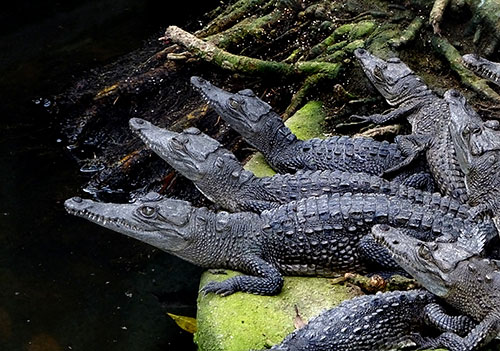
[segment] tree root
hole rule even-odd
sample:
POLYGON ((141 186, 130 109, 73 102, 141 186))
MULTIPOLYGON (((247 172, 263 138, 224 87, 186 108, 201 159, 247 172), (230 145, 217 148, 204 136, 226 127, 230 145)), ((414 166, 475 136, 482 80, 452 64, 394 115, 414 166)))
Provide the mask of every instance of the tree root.
POLYGON ((435 0, 434 4, 429 17, 429 22, 433 28, 434 33, 436 34, 440 34, 440 30, 439 26, 443 16, 444 12, 450 1, 451 0, 435 0))
POLYGON ((389 41, 390 46, 396 49, 406 45, 413 41, 418 33, 422 29, 424 22, 424 17, 420 16, 416 16, 409 25, 403 32, 399 38, 394 38, 389 41))
POLYGON ((319 59, 326 55, 329 57, 328 61, 330 61, 332 53, 340 50, 351 43, 355 42, 370 35, 375 30, 376 24, 372 21, 360 21, 362 22, 344 24, 333 31, 331 35, 318 44, 311 48, 308 55, 308 59, 318 58, 319 59))
POLYGON ((232 45, 236 45, 249 37, 259 38, 266 35, 266 28, 272 27, 277 21, 282 21, 284 14, 280 10, 275 10, 261 17, 248 17, 239 22, 234 26, 222 32, 207 37, 206 39, 222 49, 226 49, 232 45))
POLYGON ((232 54, 219 48, 210 42, 204 41, 189 33, 175 26, 169 26, 166 31, 164 39, 170 40, 187 48, 194 56, 225 69, 235 72, 244 74, 261 76, 268 74, 279 75, 283 77, 297 75, 309 75, 321 73, 331 78, 336 77, 340 68, 340 64, 335 64, 324 62, 300 61, 293 64, 287 64, 282 62, 268 61, 232 54))
POLYGON ((470 25, 469 31, 477 31, 473 39, 476 45, 485 32, 487 32, 487 38, 484 40, 487 46, 484 52, 484 56, 489 56, 495 51, 498 46, 500 39, 500 2, 497 0, 435 0, 434 4, 429 17, 429 22, 432 26, 435 34, 440 34, 440 24, 442 20, 445 9, 449 5, 454 8, 459 8, 466 5, 469 8, 473 15, 470 25))
POLYGON ((302 86, 293 96, 289 105, 284 113, 283 113, 282 117, 285 121, 297 111, 299 107, 303 105, 305 101, 308 94, 321 82, 330 78, 327 74, 319 73, 310 76, 306 78, 302 86))
POLYGON ((202 29, 196 32, 197 37, 204 37, 218 33, 224 30, 254 11, 257 8, 265 4, 268 0, 239 0, 225 11, 214 19, 209 23, 202 29))
POLYGON ((466 68, 462 64, 461 56, 457 49, 445 39, 441 37, 434 36, 431 41, 433 47, 437 52, 445 57, 453 71, 457 73, 463 84, 469 87, 481 95, 498 102, 500 100, 500 96, 493 89, 489 87, 487 80, 479 78, 466 68))

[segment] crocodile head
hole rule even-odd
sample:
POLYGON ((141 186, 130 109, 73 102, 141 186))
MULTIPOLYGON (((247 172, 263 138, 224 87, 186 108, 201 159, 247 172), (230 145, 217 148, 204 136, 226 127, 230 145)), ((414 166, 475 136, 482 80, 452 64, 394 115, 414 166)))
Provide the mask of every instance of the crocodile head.
POLYGON ((217 174, 223 166, 227 169, 230 165, 233 170, 237 169, 241 170, 241 166, 233 154, 222 146, 219 142, 195 128, 189 128, 180 133, 173 132, 156 126, 147 121, 137 118, 132 118, 129 122, 130 128, 143 140, 145 144, 184 176, 189 179, 195 182, 200 181, 212 174, 217 174))
POLYGON ((482 121, 478 114, 468 104, 464 96, 457 91, 449 90, 443 95, 449 106, 451 119, 450 130, 460 166, 464 172, 470 205, 484 205, 496 215, 500 214, 500 124, 499 120, 482 121))
POLYGON ((400 104, 409 99, 429 94, 430 92, 428 88, 410 68, 398 58, 391 58, 386 61, 373 55, 364 49, 356 49, 354 53, 365 74, 374 86, 387 101, 391 105, 395 106, 400 104))
POLYGON ((465 97, 458 91, 451 89, 446 92, 444 97, 448 104, 450 109, 450 115, 451 119, 450 130, 455 143, 460 149, 467 150, 473 156, 479 156, 487 151, 500 150, 500 121, 494 120, 483 121, 473 108, 468 104, 465 97))
POLYGON ((496 84, 500 86, 500 64, 492 62, 486 59, 474 54, 467 54, 462 56, 462 61, 465 67, 466 67, 472 71, 477 75, 483 78, 487 79, 496 84))
POLYGON ((387 248, 397 263, 418 281, 428 290, 438 296, 445 297, 453 287, 456 282, 454 281, 453 272, 457 267, 459 263, 471 257, 478 255, 484 247, 485 238, 480 233, 480 229, 473 229, 473 233, 461 236, 456 242, 426 242, 419 240, 412 236, 407 234, 404 229, 391 227, 385 224, 380 224, 372 226, 372 235, 378 243, 387 248))
POLYGON ((201 93, 204 98, 217 112, 227 123, 246 139, 249 140, 260 135, 264 134, 267 129, 267 119, 268 115, 272 110, 271 106, 259 98, 249 89, 242 90, 236 93, 231 93, 219 88, 202 78, 194 76, 190 78, 192 85, 201 93))
POLYGON ((65 201, 64 205, 68 213, 81 217, 107 228, 137 239, 163 250, 183 258, 195 241, 195 237, 191 215, 195 209, 189 202, 165 198, 156 193, 149 193, 143 198, 127 204, 102 203, 91 200, 74 197, 65 201))

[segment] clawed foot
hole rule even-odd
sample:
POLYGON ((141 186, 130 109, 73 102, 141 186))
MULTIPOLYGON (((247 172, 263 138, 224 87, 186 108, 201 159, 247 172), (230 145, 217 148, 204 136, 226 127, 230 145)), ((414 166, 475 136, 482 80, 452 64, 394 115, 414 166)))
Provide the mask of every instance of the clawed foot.
POLYGON ((372 123, 371 116, 365 116, 355 115, 351 115, 349 118, 350 121, 356 122, 359 124, 364 124, 371 123, 371 121, 372 123))
POLYGON ((352 129, 353 128, 367 125, 372 122, 371 121, 369 116, 364 116, 352 115, 348 118, 348 122, 344 123, 340 123, 335 126, 335 130, 340 132, 344 130, 345 131, 352 129))
POLYGON ((411 333, 410 336, 411 341, 413 341, 416 345, 417 346, 416 350, 420 350, 431 349, 439 348, 440 346, 436 339, 437 338, 423 337, 417 333, 411 333))
POLYGON ((488 213, 488 209, 487 205, 483 204, 481 204, 471 208, 469 211, 469 213, 472 219, 477 220, 482 218, 488 213))
POLYGON ((204 287, 200 289, 200 294, 201 292, 204 296, 210 293, 214 293, 221 296, 227 296, 232 294, 236 292, 236 291, 232 285, 226 281, 220 282, 210 281, 212 282, 207 283, 204 287))
POLYGON ((208 271, 210 274, 217 275, 227 275, 227 271, 223 269, 208 269, 208 271))

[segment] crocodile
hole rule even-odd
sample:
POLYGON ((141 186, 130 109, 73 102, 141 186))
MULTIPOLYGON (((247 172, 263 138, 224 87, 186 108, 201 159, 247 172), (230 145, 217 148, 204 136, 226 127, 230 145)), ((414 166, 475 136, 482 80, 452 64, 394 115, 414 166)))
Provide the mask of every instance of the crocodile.
POLYGON ((477 75, 490 81, 500 86, 500 63, 493 62, 474 54, 467 54, 462 56, 462 61, 465 67, 471 70, 477 75))
POLYGON ((496 120, 483 121, 467 102, 465 96, 454 90, 450 90, 445 93, 445 99, 449 105, 451 116, 450 130, 452 135, 459 162, 465 175, 465 183, 467 187, 469 202, 474 208, 472 213, 478 214, 489 213, 496 217, 500 216, 500 122, 496 120))
POLYGON ((406 228, 414 235, 424 240, 432 240, 438 237, 448 241, 459 236, 462 231, 471 232, 481 231, 486 236, 497 236, 496 228, 488 225, 479 225, 468 220, 459 219, 424 206, 415 205, 408 201, 381 194, 350 194, 313 197, 290 203, 258 214, 250 212, 229 213, 224 211, 216 213, 205 208, 196 208, 186 201, 164 198, 153 192, 132 203, 122 204, 102 203, 77 197, 66 200, 65 207, 68 212, 152 245, 202 267, 235 269, 249 274, 231 278, 222 282, 209 282, 202 291, 226 295, 239 291, 269 295, 279 293, 283 283, 282 275, 334 276, 346 272, 373 272, 375 263, 384 271, 399 269, 381 247, 376 245, 369 234, 369 230, 373 224, 384 223, 406 228))
POLYGON ((143 140, 145 144, 184 176, 191 180, 202 193, 213 202, 232 212, 241 211, 261 212, 297 200, 313 196, 336 193, 380 193, 398 196, 416 203, 424 204, 462 218, 469 217, 469 207, 449 198, 443 198, 437 193, 424 192, 374 175, 329 170, 317 171, 298 171, 293 174, 278 174, 271 177, 258 178, 244 169, 233 154, 214 139, 192 127, 178 133, 158 127, 143 119, 132 118, 129 123, 132 130, 143 140))
POLYGON ((487 344, 500 334, 500 261, 482 257, 485 240, 480 234, 472 236, 467 233, 462 232, 456 242, 452 243, 436 242, 424 242, 397 228, 382 224, 373 226, 372 233, 376 241, 388 249, 397 262, 429 291, 453 307, 460 313, 473 319, 478 324, 465 336, 461 336, 454 332, 445 332, 433 340, 428 341, 426 347, 444 347, 452 351, 471 351, 487 344))
MULTIPOLYGON (((307 140, 299 140, 284 123, 280 116, 273 110, 271 106, 259 98, 249 89, 242 90, 236 93, 232 93, 219 88, 202 78, 194 76, 190 78, 192 85, 200 92, 203 97, 231 127, 237 131, 247 142, 261 152, 272 168, 281 173, 292 173, 298 170, 336 170, 368 173, 372 175, 380 175, 393 168, 407 162, 407 157, 401 151, 396 144, 385 141, 376 141, 370 138, 341 136, 333 136, 325 139, 315 138, 307 140)), ((393 174, 393 178, 398 181, 403 182, 408 178, 408 182, 412 182, 412 173, 426 171, 424 162, 414 162, 414 167, 409 167, 412 171, 406 170, 393 174)))
POLYGON ((408 291, 397 291, 360 296, 343 302, 337 306, 322 313, 309 321, 307 325, 291 333, 278 345, 273 346, 270 350, 283 351, 370 351, 393 350, 402 347, 421 342, 425 342, 427 335, 432 335, 433 327, 462 334, 472 329, 476 324, 465 316, 456 316, 442 320, 446 314, 434 295, 424 290, 412 290, 408 291))
MULTIPOLYGON (((355 56, 369 80, 390 105, 398 107, 385 114, 376 114, 368 116, 354 115, 350 117, 363 122, 384 123, 397 120, 406 117, 412 128, 412 134, 396 136, 396 142, 410 160, 424 152, 431 172, 441 193, 455 198, 463 203, 467 202, 467 193, 464 180, 464 175, 458 162, 449 130, 450 116, 448 105, 443 99, 434 94, 416 74, 404 63, 398 58, 391 58, 386 61, 373 55, 364 49, 355 49, 355 56)), ((403 166, 408 163, 404 161, 403 166)))

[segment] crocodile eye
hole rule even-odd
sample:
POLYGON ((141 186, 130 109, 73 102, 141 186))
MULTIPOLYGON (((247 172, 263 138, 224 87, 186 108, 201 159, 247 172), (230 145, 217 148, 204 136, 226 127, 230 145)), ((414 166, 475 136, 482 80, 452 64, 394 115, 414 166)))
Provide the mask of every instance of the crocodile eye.
POLYGON ((383 71, 384 71, 385 67, 381 67, 377 65, 374 69, 373 73, 375 78, 381 81, 385 79, 383 71))
POLYGON ((429 261, 432 260, 432 254, 430 249, 425 245, 421 245, 418 250, 418 252, 419 256, 425 260, 429 261))
POLYGON ((476 125, 470 125, 466 126, 463 132, 464 135, 476 134, 480 132, 480 127, 476 125))
POLYGON ((174 137, 171 139, 171 143, 175 149, 182 150, 184 149, 184 145, 188 142, 188 139, 180 137, 174 137))
POLYGON ((489 165, 494 165, 492 164, 496 163, 496 158, 494 154, 493 154, 489 156, 487 161, 491 164, 489 165))
POLYGON ((144 206, 139 209, 139 210, 142 215, 148 218, 149 218, 153 217, 156 213, 156 209, 154 207, 148 206, 144 206))
POLYGON ((239 109, 241 104, 240 102, 231 98, 229 101, 229 104, 232 109, 239 109))
POLYGON ((438 244, 435 242, 430 242, 429 241, 428 246, 430 249, 430 250, 434 251, 438 249, 438 244))

